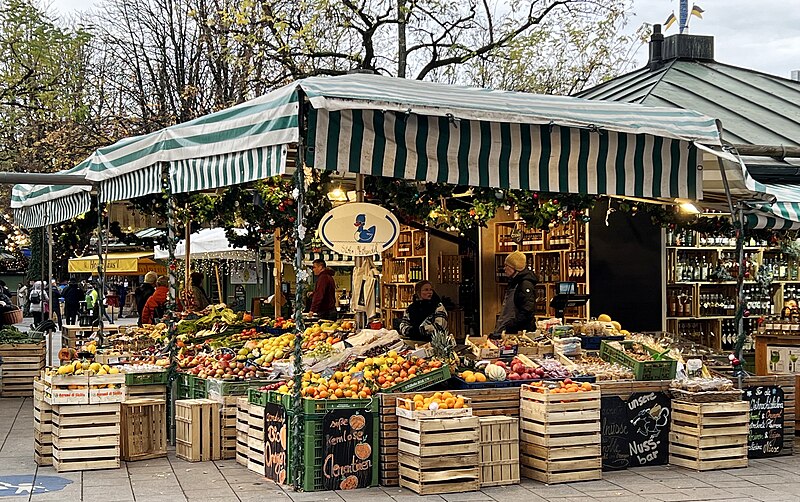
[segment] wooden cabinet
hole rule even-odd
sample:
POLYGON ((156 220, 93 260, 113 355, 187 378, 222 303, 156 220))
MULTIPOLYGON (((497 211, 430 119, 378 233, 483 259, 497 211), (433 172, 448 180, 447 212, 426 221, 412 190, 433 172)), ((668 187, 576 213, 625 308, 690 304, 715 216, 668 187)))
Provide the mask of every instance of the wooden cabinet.
MULTIPOLYGON (((518 250, 526 255, 528 268, 534 272, 540 281, 536 288, 537 302, 536 318, 550 318, 556 313, 549 303, 556 294, 558 282, 573 281, 577 283, 578 293, 589 294, 588 224, 578 221, 572 221, 546 231, 528 227, 514 212, 501 210, 495 219, 490 222, 488 228, 481 230, 482 323, 481 328, 482 333, 487 333, 494 327, 496 318, 501 308, 508 282, 504 272, 504 261, 509 254, 518 250)), ((565 314, 568 319, 586 319, 588 315, 587 307, 569 308, 565 314)))
POLYGON ((404 311, 412 301, 414 293, 414 284, 421 280, 428 279, 428 237, 424 231, 403 226, 400 231, 398 239, 389 251, 384 252, 381 291, 381 308, 385 326, 392 328, 394 319, 402 318, 404 311))

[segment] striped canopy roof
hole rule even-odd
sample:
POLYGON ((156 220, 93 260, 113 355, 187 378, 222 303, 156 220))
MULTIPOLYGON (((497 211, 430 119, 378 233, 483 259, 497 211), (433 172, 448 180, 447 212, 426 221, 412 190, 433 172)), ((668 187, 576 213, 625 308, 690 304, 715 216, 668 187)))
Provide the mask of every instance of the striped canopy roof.
MULTIPOLYGON (((309 99, 306 163, 313 168, 499 188, 518 188, 542 191, 699 199, 702 195, 697 144, 719 146, 719 130, 713 118, 685 110, 472 88, 362 74, 307 78, 240 105, 142 136, 128 138, 100 149, 75 168, 86 174, 87 179, 98 182, 101 201, 122 200, 161 191, 163 173, 175 193, 217 188, 285 173, 288 146, 298 141, 299 101, 302 91, 309 99)), ((87 208, 82 201, 57 216, 39 217, 56 214, 50 201, 70 198, 80 191, 88 201, 87 187, 16 187, 13 203, 17 220, 33 227, 66 219, 87 208), (45 202, 46 211, 37 207, 45 202)))
POLYGON ((800 230, 800 185, 784 184, 769 184, 764 186, 767 192, 775 195, 778 201, 773 204, 749 204, 745 212, 745 224, 747 228, 754 229, 795 230, 800 230))

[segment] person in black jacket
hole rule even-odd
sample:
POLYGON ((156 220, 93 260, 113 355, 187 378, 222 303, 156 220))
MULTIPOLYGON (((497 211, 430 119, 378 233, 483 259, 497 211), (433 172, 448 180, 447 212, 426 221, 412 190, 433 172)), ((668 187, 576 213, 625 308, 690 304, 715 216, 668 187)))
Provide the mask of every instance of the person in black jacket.
POLYGON ((66 288, 63 290, 62 295, 64 299, 64 304, 65 316, 67 325, 76 325, 80 306, 80 302, 84 300, 85 293, 78 283, 76 278, 71 278, 66 288))
POLYGON ((63 329, 62 315, 60 303, 61 295, 58 285, 55 279, 52 279, 51 281, 49 293, 51 298, 52 298, 53 304, 52 308, 56 316, 59 330, 63 329))
POLYGON ((155 291, 155 287, 158 276, 154 271, 150 271, 145 274, 144 281, 140 286, 136 288, 134 295, 139 319, 137 325, 142 326, 142 313, 145 305, 150 296, 152 296, 155 291))
POLYGON ((512 333, 517 333, 524 330, 531 331, 535 330, 535 286, 538 282, 537 278, 527 267, 527 257, 522 253, 516 250, 505 259, 504 273, 508 277, 509 281, 500 316, 491 335, 494 338, 500 338, 503 332, 512 333))

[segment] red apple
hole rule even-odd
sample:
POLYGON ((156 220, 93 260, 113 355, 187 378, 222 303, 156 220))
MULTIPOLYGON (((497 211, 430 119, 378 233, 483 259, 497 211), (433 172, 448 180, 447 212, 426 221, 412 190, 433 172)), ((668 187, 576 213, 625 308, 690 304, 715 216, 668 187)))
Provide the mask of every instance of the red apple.
POLYGON ((530 380, 534 378, 528 373, 526 372, 524 373, 522 373, 521 378, 523 380, 530 380))
POLYGON ((494 363, 494 364, 503 368, 506 369, 507 367, 506 363, 505 363, 502 361, 499 360, 494 363))
POLYGON ((511 380, 520 380, 521 378, 519 374, 515 373, 509 373, 508 375, 508 379, 511 380))

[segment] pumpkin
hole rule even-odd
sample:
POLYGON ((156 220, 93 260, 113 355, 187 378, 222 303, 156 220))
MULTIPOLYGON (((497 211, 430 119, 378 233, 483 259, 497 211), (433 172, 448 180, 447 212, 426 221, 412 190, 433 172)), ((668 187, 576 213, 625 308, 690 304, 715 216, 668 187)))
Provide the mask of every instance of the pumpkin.
POLYGON ((61 348, 58 353, 58 359, 61 361, 67 361, 71 359, 70 355, 70 351, 69 348, 61 348))
POLYGON ((485 369, 484 372, 487 378, 492 381, 504 381, 506 378, 506 371, 501 367, 497 365, 493 364, 488 364, 485 369))
POLYGON ((243 317, 243 321, 246 322, 252 322, 253 320, 253 316, 249 313, 244 313, 243 317))

